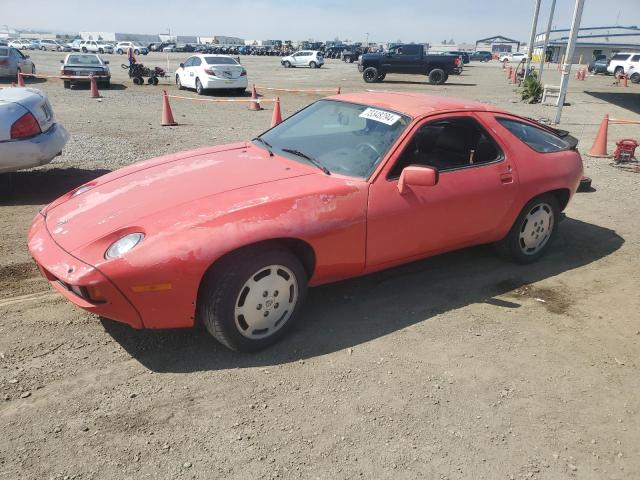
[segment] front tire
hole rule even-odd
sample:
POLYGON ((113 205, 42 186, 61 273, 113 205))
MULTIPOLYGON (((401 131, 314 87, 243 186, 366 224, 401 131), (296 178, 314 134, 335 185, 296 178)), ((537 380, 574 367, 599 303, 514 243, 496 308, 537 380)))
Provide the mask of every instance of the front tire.
POLYGON ((276 248, 244 250, 228 257, 206 274, 199 293, 198 304, 198 315, 208 332, 215 338, 230 349, 246 352, 261 350, 273 344, 283 337, 293 325, 297 318, 305 297, 307 288, 307 273, 298 258, 287 250, 276 248))
POLYGON ((179 90, 183 90, 184 88, 181 83, 181 81, 179 75, 176 75, 175 79, 176 85, 176 86, 178 89, 179 90))
POLYGON ((630 81, 635 84, 636 84, 640 83, 640 73, 635 73, 630 76, 630 81))
POLYGON ((378 71, 375 67, 367 67, 363 72, 363 78, 366 83, 375 83, 378 79, 379 78, 378 71))
POLYGON ((310 61, 310 65, 309 63, 310 68, 315 69, 317 68, 317 63, 313 61, 311 63, 310 61))
POLYGON ((553 194, 544 194, 533 199, 526 204, 506 237, 495 245, 498 252, 501 256, 521 264, 527 264, 537 261, 549 248, 556 236, 560 210, 558 201, 553 194))

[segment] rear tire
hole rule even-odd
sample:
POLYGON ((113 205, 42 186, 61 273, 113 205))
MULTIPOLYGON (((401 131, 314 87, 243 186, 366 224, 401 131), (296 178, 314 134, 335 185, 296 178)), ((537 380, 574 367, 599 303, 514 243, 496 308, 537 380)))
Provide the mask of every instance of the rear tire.
POLYGON ((640 83, 640 73, 635 73, 631 75, 630 80, 632 83, 636 84, 640 83))
POLYGON ((243 250, 225 258, 205 275, 198 296, 198 317, 210 334, 220 342, 232 350, 251 352, 266 348, 281 339, 293 325, 297 319, 306 294, 307 286, 307 273, 299 259, 288 250, 273 247, 266 249, 243 250))
POLYGON ((313 61, 309 63, 310 68, 315 69, 317 68, 317 63, 313 61))
POLYGON ((557 225, 559 220, 560 212, 558 201, 553 194, 543 194, 533 199, 525 205, 506 237, 495 244, 496 251, 503 257, 521 264, 526 264, 534 262, 544 255, 555 238, 557 233, 557 225))
POLYGON ((430 71, 428 75, 429 83, 433 85, 440 85, 446 82, 447 76, 443 69, 438 68, 434 68, 434 69, 430 71))
POLYGON ((65 89, 70 89, 71 87, 71 83, 72 82, 64 80, 66 81, 63 81, 63 85, 65 89))
POLYGON ((205 91, 203 87, 199 78, 196 78, 195 86, 196 92, 199 95, 204 95, 205 91))

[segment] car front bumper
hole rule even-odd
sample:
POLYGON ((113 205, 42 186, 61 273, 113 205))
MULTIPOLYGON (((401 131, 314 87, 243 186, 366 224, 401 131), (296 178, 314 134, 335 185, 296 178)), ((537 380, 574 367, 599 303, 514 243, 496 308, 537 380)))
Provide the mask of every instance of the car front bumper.
POLYGON ((28 248, 40 271, 54 289, 77 306, 94 314, 120 322, 125 323, 137 329, 144 328, 140 315, 130 302, 110 280, 95 268, 81 261, 68 253, 53 240, 48 231, 45 217, 39 213, 33 221, 28 238, 28 248), (104 301, 92 301, 89 297, 88 288, 99 292, 104 301))
POLYGON ((248 88, 248 80, 246 76, 244 76, 236 79, 229 79, 214 77, 209 77, 201 79, 202 85, 204 89, 233 89, 248 88))
POLYGON ((60 124, 54 124, 49 130, 34 137, 24 140, 0 142, 0 173, 11 172, 40 166, 48 163, 55 157, 61 153, 69 138, 67 131, 60 124))

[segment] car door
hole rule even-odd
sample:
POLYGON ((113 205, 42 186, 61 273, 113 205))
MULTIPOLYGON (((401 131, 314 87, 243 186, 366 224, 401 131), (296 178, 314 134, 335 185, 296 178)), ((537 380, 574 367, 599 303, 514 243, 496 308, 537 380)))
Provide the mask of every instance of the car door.
POLYGON ((398 57, 398 64, 401 72, 417 74, 421 72, 421 55, 422 45, 404 45, 398 57))
POLYGON ((640 54, 634 54, 631 58, 629 62, 629 64, 626 69, 627 73, 631 68, 640 66, 640 54))
POLYGON ((195 88, 195 74, 193 66, 194 62, 194 57, 190 57, 184 62, 184 66, 181 73, 181 82, 183 86, 191 88, 195 88))
POLYGON ((370 185, 367 224, 367 269, 376 269, 414 259, 475 244, 495 241, 512 211, 517 192, 517 173, 504 144, 494 137, 474 112, 463 112, 430 117, 416 125, 370 185), (402 170, 410 165, 419 165, 437 169, 438 181, 434 186, 412 186, 400 194, 399 181, 402 170))
POLYGON ((11 49, 12 55, 17 68, 23 73, 33 73, 33 62, 25 55, 17 49, 11 49))

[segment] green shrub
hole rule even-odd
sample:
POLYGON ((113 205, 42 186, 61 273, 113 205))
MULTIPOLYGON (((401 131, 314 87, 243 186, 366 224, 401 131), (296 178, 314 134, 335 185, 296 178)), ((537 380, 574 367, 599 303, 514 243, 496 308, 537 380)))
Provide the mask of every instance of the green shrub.
POLYGON ((520 90, 521 98, 528 103, 532 104, 539 102, 542 96, 543 90, 542 84, 538 81, 536 73, 532 71, 522 83, 520 90))

